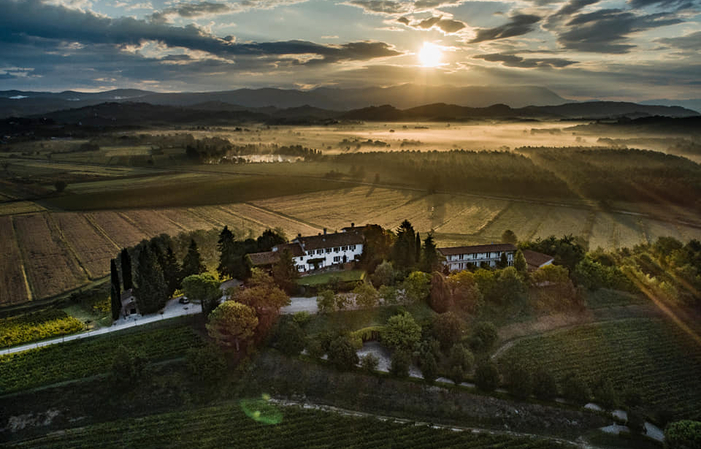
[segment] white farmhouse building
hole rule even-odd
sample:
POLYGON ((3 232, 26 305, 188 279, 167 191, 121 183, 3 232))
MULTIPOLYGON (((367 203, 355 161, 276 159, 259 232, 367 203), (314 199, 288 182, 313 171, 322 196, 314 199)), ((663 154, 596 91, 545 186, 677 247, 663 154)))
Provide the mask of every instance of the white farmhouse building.
POLYGON ((327 233, 326 231, 315 236, 299 236, 289 243, 273 247, 271 251, 249 254, 253 266, 270 266, 277 262, 281 253, 286 250, 290 251, 298 270, 302 273, 333 266, 342 266, 347 263, 357 261, 362 253, 364 241, 363 228, 352 227, 343 228, 343 232, 327 233))
POLYGON ((456 270, 458 271, 467 269, 471 266, 479 267, 484 263, 494 268, 501 259, 503 253, 506 254, 509 266, 513 266, 514 255, 516 251, 516 247, 512 244, 490 244, 488 245, 464 246, 460 247, 438 248, 439 253, 445 258, 443 262, 451 271, 456 270))

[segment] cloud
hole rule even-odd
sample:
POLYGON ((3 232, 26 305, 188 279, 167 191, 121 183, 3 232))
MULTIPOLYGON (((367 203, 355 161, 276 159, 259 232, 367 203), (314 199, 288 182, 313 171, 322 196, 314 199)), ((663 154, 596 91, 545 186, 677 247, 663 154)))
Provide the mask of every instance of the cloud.
POLYGON ((701 51, 701 31, 697 31, 683 36, 672 38, 660 38, 655 40, 655 42, 659 42, 665 46, 683 50, 701 51))
POLYGON ((393 14, 408 12, 410 6, 409 2, 404 2, 388 0, 351 0, 348 4, 353 6, 357 6, 370 13, 393 14))
POLYGON ((659 27, 681 23, 682 20, 669 13, 663 13, 644 15, 637 15, 630 11, 625 11, 618 9, 603 9, 591 13, 579 14, 566 23, 564 30, 560 32, 557 40, 560 45, 567 49, 589 52, 619 54, 627 53, 636 46, 628 42, 628 37, 633 33, 659 27))
POLYGON ((113 19, 90 12, 85 12, 60 6, 43 4, 38 0, 0 0, 0 10, 4 11, 0 19, 0 42, 13 42, 31 37, 46 40, 55 40, 88 44, 110 44, 124 47, 137 46, 146 41, 157 41, 168 47, 179 47, 208 53, 223 58, 242 56, 260 57, 290 55, 314 55, 313 63, 331 63, 348 60, 366 60, 402 54, 386 43, 368 41, 347 43, 340 45, 327 45, 298 40, 270 42, 235 43, 233 38, 219 38, 194 25, 179 27, 127 17, 113 19), (32 14, 25 13, 32 10, 32 14))
POLYGON ((630 7, 637 8, 655 7, 660 9, 673 10, 678 10, 698 8, 701 3, 697 0, 629 0, 630 7))
POLYGON ((203 3, 178 4, 177 6, 154 13, 151 17, 151 21, 164 23, 168 21, 171 16, 178 16, 186 18, 193 18, 207 15, 228 13, 232 11, 232 8, 229 4, 219 3, 201 2, 203 3))
POLYGON ((437 29, 441 31, 445 34, 454 34, 466 27, 465 23, 457 20, 449 19, 443 19, 442 16, 432 17, 413 22, 406 16, 403 16, 397 19, 397 22, 411 28, 423 30, 433 29, 437 29))
POLYGON ((558 58, 525 58, 512 54, 503 54, 496 53, 492 54, 477 55, 472 58, 493 62, 501 62, 505 67, 528 68, 562 68, 578 63, 575 61, 558 58))
POLYGON ((492 28, 483 28, 478 30, 475 38, 470 41, 470 43, 477 43, 523 35, 533 31, 534 25, 541 20, 541 17, 534 15, 522 14, 518 14, 511 17, 507 23, 498 27, 492 28))

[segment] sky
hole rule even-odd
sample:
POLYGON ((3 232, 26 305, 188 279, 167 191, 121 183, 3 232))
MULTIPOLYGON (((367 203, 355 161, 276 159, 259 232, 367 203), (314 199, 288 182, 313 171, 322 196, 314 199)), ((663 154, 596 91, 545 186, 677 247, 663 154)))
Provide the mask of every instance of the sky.
POLYGON ((565 98, 627 100, 701 98, 701 0, 529 0, 501 1, 425 0, 404 1, 384 0, 309 1, 299 0, 187 1, 169 0, 0 0, 0 90, 97 91, 119 88, 136 88, 157 91, 208 91, 268 87, 292 88, 386 86, 408 83, 436 85, 531 85, 547 87, 565 98))

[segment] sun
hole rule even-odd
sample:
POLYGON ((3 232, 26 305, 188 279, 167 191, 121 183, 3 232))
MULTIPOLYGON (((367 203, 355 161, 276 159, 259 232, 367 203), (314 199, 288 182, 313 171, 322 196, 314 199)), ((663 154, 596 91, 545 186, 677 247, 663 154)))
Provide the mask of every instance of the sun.
POLYGON ((431 43, 425 42, 418 54, 418 58, 420 62, 423 67, 435 67, 440 65, 442 57, 442 52, 440 48, 436 45, 431 43))

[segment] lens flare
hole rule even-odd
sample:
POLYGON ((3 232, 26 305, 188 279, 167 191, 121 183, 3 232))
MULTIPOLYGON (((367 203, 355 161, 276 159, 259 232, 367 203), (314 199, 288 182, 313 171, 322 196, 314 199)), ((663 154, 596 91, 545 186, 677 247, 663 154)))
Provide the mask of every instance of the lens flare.
POLYGON ((434 44, 426 42, 421 49, 418 54, 418 58, 420 62, 423 67, 435 67, 440 65, 442 57, 442 52, 440 48, 434 44))

